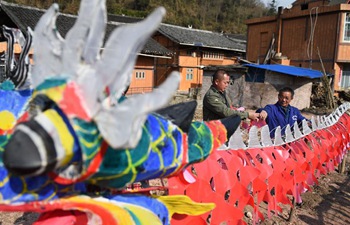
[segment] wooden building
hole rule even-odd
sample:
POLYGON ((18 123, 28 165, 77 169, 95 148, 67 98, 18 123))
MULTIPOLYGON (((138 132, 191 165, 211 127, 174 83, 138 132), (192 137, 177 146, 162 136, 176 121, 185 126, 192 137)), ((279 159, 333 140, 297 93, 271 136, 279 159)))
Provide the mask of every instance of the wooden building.
POLYGON ((296 0, 290 8, 279 8, 277 16, 248 19, 246 23, 248 27, 247 32, 247 61, 263 63, 270 52, 276 52, 275 56, 270 59, 270 63, 278 63, 313 69, 323 71, 323 66, 326 73, 334 76, 333 84, 335 90, 342 90, 350 87, 350 9, 349 0, 296 0))
MULTIPOLYGON (((173 53, 169 50, 162 46, 151 37, 147 42, 142 50, 138 55, 137 61, 134 69, 128 94, 151 92, 156 83, 154 74, 156 73, 156 59, 161 58, 170 59, 173 53)), ((41 9, 9 3, 2 1, 0 4, 0 26, 5 25, 12 28, 19 28, 24 34, 28 26, 34 31, 35 26, 45 11, 41 9)), ((56 23, 57 28, 60 34, 64 37, 66 34, 74 24, 77 17, 73 15, 65 14, 59 14, 56 23)), ((107 40, 112 31, 122 24, 120 23, 112 22, 108 22, 105 36, 105 40, 107 40)), ((6 39, 1 36, 0 43, 0 52, 6 51, 6 39)), ((15 45, 15 53, 20 53, 20 47, 15 45)))
POLYGON ((206 73, 212 74, 212 71, 206 71, 206 68, 215 67, 219 68, 230 65, 237 65, 239 59, 245 57, 245 40, 240 38, 234 37, 219 33, 203 30, 194 29, 190 27, 183 27, 165 24, 162 24, 156 33, 153 37, 156 40, 162 45, 176 54, 170 59, 159 59, 158 63, 157 84, 162 82, 168 75, 171 71, 176 70, 181 73, 182 81, 179 90, 183 91, 187 91, 191 88, 198 88, 202 87, 203 77, 206 73))
MULTIPOLYGON (((184 27, 167 24, 162 23, 158 30, 153 37, 157 42, 174 53, 172 58, 156 58, 157 69, 155 74, 156 86, 162 83, 172 71, 179 71, 182 77, 179 90, 186 92, 192 88, 196 89, 202 87, 203 81, 203 76, 214 73, 211 69, 225 67, 228 65, 237 65, 239 59, 245 57, 246 41, 244 35, 224 34, 203 30, 195 29, 190 26, 184 27)), ((108 15, 108 20, 125 23, 132 23, 140 21, 140 18, 115 15, 108 15)))

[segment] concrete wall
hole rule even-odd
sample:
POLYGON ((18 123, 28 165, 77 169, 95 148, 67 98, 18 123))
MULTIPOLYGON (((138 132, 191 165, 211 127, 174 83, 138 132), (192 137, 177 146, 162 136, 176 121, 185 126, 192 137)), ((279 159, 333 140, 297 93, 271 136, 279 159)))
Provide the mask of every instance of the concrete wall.
MULTIPOLYGON (((231 100, 233 105, 236 106, 242 106, 243 102, 243 87, 245 82, 244 79, 244 75, 240 72, 235 72, 229 71, 229 73, 234 82, 228 87, 227 92, 228 96, 231 100)), ((204 71, 203 82, 202 87, 200 93, 201 99, 202 99, 207 91, 210 87, 212 82, 211 80, 213 72, 215 71, 204 71)))

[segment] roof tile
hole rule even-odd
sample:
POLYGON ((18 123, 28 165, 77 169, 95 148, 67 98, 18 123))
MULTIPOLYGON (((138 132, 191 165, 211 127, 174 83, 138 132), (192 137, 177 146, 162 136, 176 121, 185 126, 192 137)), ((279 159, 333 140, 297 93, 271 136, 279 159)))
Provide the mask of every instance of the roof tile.
MULTIPOLYGON (((46 11, 41 9, 9 3, 2 1, 1 6, 2 10, 7 14, 22 31, 26 31, 27 27, 29 27, 34 30, 37 23, 41 17, 46 11)), ((60 13, 56 21, 56 25, 58 30, 60 34, 64 37, 74 24, 77 16, 73 15, 60 13)), ((158 55, 169 56, 173 54, 173 52, 167 49, 154 40, 155 39, 150 38, 145 45, 141 53, 158 55)), ((108 22, 105 36, 105 40, 107 40, 112 31, 120 25, 112 22, 108 22)))

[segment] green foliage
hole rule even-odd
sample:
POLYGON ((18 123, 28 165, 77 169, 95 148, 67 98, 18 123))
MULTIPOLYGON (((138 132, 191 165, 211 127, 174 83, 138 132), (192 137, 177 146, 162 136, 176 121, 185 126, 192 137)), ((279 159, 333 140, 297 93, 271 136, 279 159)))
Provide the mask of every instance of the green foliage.
MULTIPOLYGON (((121 14, 136 17, 145 17, 154 9, 159 6, 163 6, 167 9, 167 14, 164 22, 171 24, 183 26, 191 26, 196 29, 201 29, 229 33, 245 33, 246 29, 245 20, 266 15, 274 15, 276 12, 276 0, 272 0, 267 8, 260 0, 106 0, 108 13, 121 14)), ((76 0, 8 0, 8 2, 33 6, 40 8, 48 8, 54 2, 58 3, 60 7, 60 11, 66 13, 76 14, 79 8, 80 1, 76 0)))
POLYGON ((272 15, 276 15, 277 11, 276 9, 277 5, 276 4, 276 0, 271 0, 271 2, 269 4, 267 15, 271 16, 272 15))

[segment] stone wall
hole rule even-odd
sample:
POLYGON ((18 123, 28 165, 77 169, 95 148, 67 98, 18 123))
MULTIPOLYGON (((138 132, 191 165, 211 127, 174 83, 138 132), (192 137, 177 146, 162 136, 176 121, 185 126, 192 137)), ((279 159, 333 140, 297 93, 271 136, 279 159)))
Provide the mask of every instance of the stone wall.
MULTIPOLYGON (((230 74, 234 81, 228 88, 227 91, 228 97, 231 99, 234 106, 242 106, 249 109, 256 109, 264 106, 268 104, 273 104, 277 102, 278 90, 286 86, 291 87, 295 91, 295 95, 293 100, 290 104, 300 109, 311 107, 310 106, 310 101, 312 85, 312 80, 307 78, 298 77, 286 75, 269 71, 267 71, 265 75, 265 79, 264 83, 250 82, 245 82, 245 76, 241 74, 230 74)), ((203 76, 203 83, 201 92, 201 96, 204 97, 204 95, 209 88, 211 84, 211 76, 203 76)))

